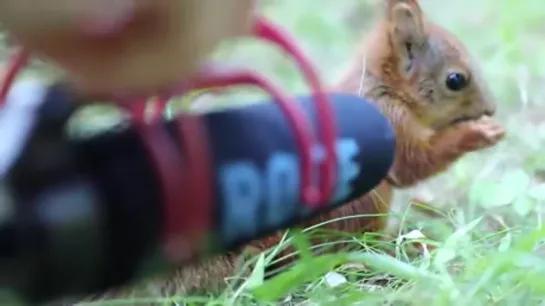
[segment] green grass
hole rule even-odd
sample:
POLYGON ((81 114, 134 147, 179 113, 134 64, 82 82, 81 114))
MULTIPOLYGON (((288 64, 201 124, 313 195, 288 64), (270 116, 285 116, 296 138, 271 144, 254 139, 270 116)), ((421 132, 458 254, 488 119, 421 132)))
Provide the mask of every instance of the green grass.
MULTIPOLYGON (((192 297, 164 299, 168 301, 199 301, 214 305, 267 305, 276 299, 287 305, 541 305, 545 299, 545 260, 540 244, 545 234, 542 211, 545 203, 545 112, 545 16, 542 0, 463 0, 451 1, 421 0, 422 5, 429 16, 458 35, 481 64, 498 101, 499 119, 507 128, 509 136, 495 148, 466 156, 447 173, 411 190, 397 193, 393 220, 402 227, 393 239, 393 257, 377 249, 377 236, 342 237, 355 248, 349 253, 304 259, 293 269, 277 278, 263 283, 263 269, 270 261, 270 256, 259 256, 247 262, 256 266, 251 276, 242 287, 233 287, 216 297, 192 297), (416 194, 427 199, 443 217, 441 221, 416 214, 407 209, 409 201, 416 194), (415 239, 436 249, 429 252, 415 252, 410 248, 415 239), (327 285, 336 279, 340 286, 327 285), (342 264, 333 270, 333 264, 342 264)), ((375 1, 363 0, 271 0, 263 12, 286 27, 295 35, 315 63, 326 82, 334 82, 350 58, 361 32, 373 21, 375 1)), ((307 87, 291 61, 274 49, 256 41, 244 40, 223 46, 216 56, 220 59, 228 59, 257 69, 291 92, 305 92, 307 87)), ((152 303, 142 301, 141 305, 152 303)))

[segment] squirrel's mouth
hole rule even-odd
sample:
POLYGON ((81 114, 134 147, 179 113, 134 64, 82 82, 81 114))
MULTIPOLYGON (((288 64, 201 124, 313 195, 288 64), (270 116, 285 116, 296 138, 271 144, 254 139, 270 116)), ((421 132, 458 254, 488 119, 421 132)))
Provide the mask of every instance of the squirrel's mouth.
POLYGON ((435 122, 437 123, 431 126, 436 130, 440 130, 451 127, 464 122, 475 121, 482 117, 485 114, 480 114, 476 115, 466 115, 458 117, 450 121, 435 122))
POLYGON ((452 127, 460 123, 471 121, 473 121, 478 119, 483 115, 478 115, 472 116, 466 115, 468 116, 463 116, 456 118, 453 120, 446 122, 445 120, 442 124, 438 124, 433 127, 437 130, 452 127))
POLYGON ((483 115, 479 115, 477 116, 465 116, 454 119, 449 125, 452 126, 460 123, 465 122, 477 120, 483 115))

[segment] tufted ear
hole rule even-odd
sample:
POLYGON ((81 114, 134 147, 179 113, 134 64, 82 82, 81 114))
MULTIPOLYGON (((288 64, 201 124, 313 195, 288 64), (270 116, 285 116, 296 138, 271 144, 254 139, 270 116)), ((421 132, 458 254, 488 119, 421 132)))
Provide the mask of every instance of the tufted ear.
POLYGON ((387 16, 388 20, 391 25, 391 35, 395 43, 400 44, 411 44, 415 46, 420 45, 425 41, 424 21, 422 11, 417 0, 387 0, 387 16))

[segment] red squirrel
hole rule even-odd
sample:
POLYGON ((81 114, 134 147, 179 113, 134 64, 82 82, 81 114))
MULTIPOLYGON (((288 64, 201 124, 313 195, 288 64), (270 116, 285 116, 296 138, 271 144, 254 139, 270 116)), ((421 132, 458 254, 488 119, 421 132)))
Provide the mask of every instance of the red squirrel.
MULTIPOLYGON (((300 225, 304 227, 317 224, 329 220, 357 214, 389 214, 393 188, 406 188, 444 171, 466 153, 477 151, 491 147, 504 137, 505 132, 502 126, 490 118, 496 111, 495 100, 482 76, 479 68, 462 43, 457 37, 442 27, 426 19, 417 0, 386 0, 384 16, 371 30, 356 53, 353 63, 338 83, 333 87, 334 91, 361 95, 377 105, 384 115, 388 117, 396 132, 397 142, 395 161, 387 177, 371 192, 352 202, 300 225)), ((225 279, 236 274, 236 261, 238 254, 227 254, 181 268, 170 277, 159 278, 152 285, 162 289, 166 295, 179 295, 220 291, 225 285, 225 279)), ((386 216, 348 219, 327 224, 325 228, 351 233, 383 231, 387 220, 386 216)), ((249 248, 262 251, 278 243, 283 235, 282 231, 250 244, 249 248)))
MULTIPOLYGON (((397 142, 394 163, 387 176, 373 191, 350 203, 302 225, 309 226, 351 215, 387 215, 390 210, 393 188, 407 188, 444 171, 464 154, 493 146, 504 137, 505 132, 502 126, 490 118, 495 112, 496 106, 494 98, 479 69, 461 41, 450 32, 426 19, 417 0, 387 0, 385 16, 368 34, 349 69, 334 87, 334 91, 358 94, 375 103, 392 124, 396 133, 397 142)), ((323 227, 346 232, 380 231, 386 226, 387 217, 373 217, 348 219, 327 224, 323 227)), ((282 237, 280 233, 258 242, 262 248, 269 247, 279 242, 282 237)))

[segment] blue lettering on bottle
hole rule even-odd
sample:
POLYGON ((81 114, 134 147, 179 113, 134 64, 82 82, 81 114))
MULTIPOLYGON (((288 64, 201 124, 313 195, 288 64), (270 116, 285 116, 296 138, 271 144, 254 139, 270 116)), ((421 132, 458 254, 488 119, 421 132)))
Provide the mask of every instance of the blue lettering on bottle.
POLYGON ((262 178, 257 167, 249 162, 238 162, 221 167, 219 174, 219 180, 224 203, 221 231, 224 241, 231 241, 239 236, 243 233, 250 236, 255 236, 257 229, 257 224, 255 218, 263 197, 262 186, 262 178))
MULTIPOLYGON (((295 215, 306 215, 310 211, 299 205, 300 195, 300 164, 298 155, 290 152, 278 152, 270 155, 270 158, 266 161, 263 174, 258 166, 250 162, 236 162, 223 165, 219 170, 219 178, 220 192, 224 203, 221 225, 221 233, 224 243, 229 244, 243 236, 248 237, 254 237, 263 229, 275 228, 280 224, 295 215), (260 210, 264 211, 265 215, 259 215, 260 210)), ((353 191, 352 183, 357 177, 361 169, 355 158, 359 153, 358 143, 353 139, 341 139, 336 144, 338 171, 335 192, 331 203, 340 201, 348 197, 353 191)), ((318 161, 323 160, 326 155, 322 147, 315 147, 312 152, 314 159, 318 161)))
MULTIPOLYGON (((350 195, 353 189, 352 182, 358 176, 360 169, 359 165, 354 159, 359 153, 359 148, 357 142, 353 139, 347 138, 336 141, 335 147, 337 155, 337 166, 338 170, 336 176, 336 183, 334 193, 329 204, 333 204, 342 200, 350 195)), ((321 145, 313 147, 312 152, 313 160, 318 163, 324 161, 326 154, 325 148, 321 145)), ((311 208, 303 207, 301 213, 302 216, 307 216, 313 212, 311 208)), ((316 171, 316 175, 320 174, 316 171)))
POLYGON ((266 220, 263 220, 266 227, 274 227, 295 214, 296 204, 299 196, 300 184, 299 164, 296 157, 292 154, 284 153, 278 153, 273 155, 267 164, 265 176, 265 180, 267 196, 266 201, 267 207, 266 220))
POLYGON ((360 173, 360 167, 354 159, 358 155, 359 151, 358 145, 354 139, 343 139, 337 142, 336 147, 338 162, 337 187, 332 201, 336 202, 348 197, 352 193, 353 189, 352 182, 360 173))

